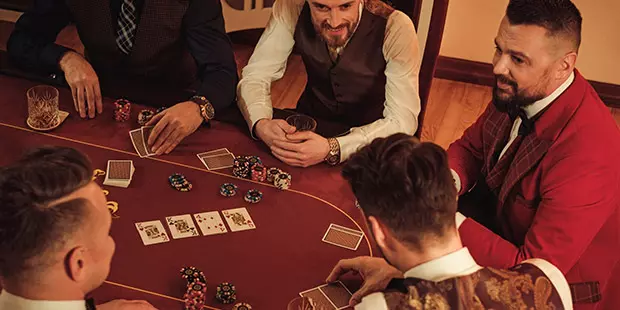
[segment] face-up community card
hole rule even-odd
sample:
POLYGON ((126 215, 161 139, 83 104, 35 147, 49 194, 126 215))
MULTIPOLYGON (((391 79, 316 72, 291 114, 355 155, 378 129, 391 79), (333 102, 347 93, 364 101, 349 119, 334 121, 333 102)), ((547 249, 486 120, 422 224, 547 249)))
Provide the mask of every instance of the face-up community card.
POLYGON ((144 244, 145 245, 149 245, 171 241, 170 240, 164 228, 163 224, 158 220, 153 221, 134 223, 137 229, 144 244))
POLYGON ((232 167, 234 162, 234 155, 230 153, 226 153, 214 155, 209 155, 202 153, 197 155, 203 164, 210 170, 215 170, 227 168, 232 167))
POLYGON ((152 131, 154 127, 155 126, 144 126, 142 127, 141 128, 142 136, 142 140, 144 144, 145 149, 147 153, 147 155, 152 156, 150 155, 155 155, 155 154, 148 145, 148 140, 152 131))
POLYGON ((228 231, 218 211, 214 211, 210 212, 206 212, 193 215, 203 235, 207 236, 210 235, 226 233, 228 231))
POLYGON ((315 309, 322 309, 329 310, 344 309, 348 307, 349 301, 352 295, 350 291, 339 281, 336 282, 322 285, 318 287, 299 293, 300 296, 310 298, 315 305, 315 309))
POLYGON ((330 225, 324 236, 322 240, 324 242, 355 251, 358 247, 364 235, 363 232, 338 225, 334 224, 330 224, 330 225))
POLYGON ((133 145, 136 151, 141 158, 149 156, 149 154, 146 148, 141 128, 130 131, 129 134, 133 145))
POLYGON ((187 214, 183 215, 172 216, 166 217, 166 221, 170 229, 172 237, 175 239, 190 237, 199 236, 199 234, 196 228, 192 219, 191 215, 187 214))
POLYGON ((256 227, 249 214, 246 208, 235 208, 237 209, 224 210, 222 213, 224 217, 232 232, 247 230, 251 229, 255 229, 256 227))

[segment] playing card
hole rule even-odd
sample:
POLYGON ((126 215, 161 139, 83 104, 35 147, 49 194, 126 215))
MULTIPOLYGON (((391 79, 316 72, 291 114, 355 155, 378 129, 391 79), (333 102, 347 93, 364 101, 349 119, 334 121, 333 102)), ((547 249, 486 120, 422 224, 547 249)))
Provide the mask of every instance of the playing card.
POLYGON ((319 288, 332 303, 337 309, 342 309, 347 308, 352 294, 346 287, 342 282, 338 281, 336 282, 327 284, 319 287, 319 288))
POLYGON ((218 155, 229 154, 229 153, 232 154, 229 150, 225 148, 220 148, 222 149, 218 149, 210 151, 197 154, 197 155, 200 159, 201 156, 206 157, 218 155))
POLYGON ((314 305, 314 310, 335 310, 337 309, 330 301, 324 293, 317 287, 300 293, 298 294, 302 297, 307 297, 311 299, 314 305))
POLYGON ((187 214, 183 215, 173 216, 166 217, 166 221, 170 229, 172 237, 175 239, 177 239, 198 236, 199 234, 196 228, 192 219, 191 215, 187 214))
POLYGON ((142 128, 141 126, 142 140, 144 144, 144 147, 148 155, 155 155, 154 151, 153 153, 152 151, 148 145, 148 141, 151 133, 154 127, 155 126, 143 126, 142 128))
POLYGON ((193 215, 203 235, 207 236, 209 235, 220 234, 228 232, 228 231, 218 211, 214 211, 210 212, 206 212, 193 215))
POLYGON ((330 225, 323 238, 322 241, 328 243, 348 249, 356 251, 364 235, 363 232, 351 229, 334 224, 330 224, 330 225))
POLYGON ((133 169, 132 160, 108 160, 107 175, 108 179, 121 180, 127 180, 131 179, 133 169))
POLYGON ((142 133, 142 132, 141 128, 130 131, 129 134, 133 145, 136 151, 141 158, 149 156, 144 141, 142 133))
POLYGON ((167 242, 170 240, 164 228, 163 224, 158 220, 154 220, 156 221, 140 222, 135 224, 144 245, 149 245, 167 242))
POLYGON ((237 209, 224 210, 222 213, 229 227, 232 232, 247 230, 251 229, 255 229, 256 227, 249 214, 246 208, 235 208, 237 209))
POLYGON ((227 168, 232 167, 234 162, 234 156, 229 153, 219 155, 211 156, 198 156, 204 165, 210 170, 215 170, 227 168))
POLYGON ((341 281, 322 285, 300 293, 299 296, 311 298, 316 304, 315 309, 322 309, 339 310, 348 308, 349 301, 352 295, 352 294, 341 281))

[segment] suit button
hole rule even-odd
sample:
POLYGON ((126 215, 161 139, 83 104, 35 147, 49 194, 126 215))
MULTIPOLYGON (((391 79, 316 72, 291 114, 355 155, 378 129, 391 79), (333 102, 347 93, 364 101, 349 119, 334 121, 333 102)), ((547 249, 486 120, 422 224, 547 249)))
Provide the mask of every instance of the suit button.
POLYGON ((334 83, 335 88, 336 87, 339 87, 340 85, 340 84, 336 82, 337 83, 334 83))

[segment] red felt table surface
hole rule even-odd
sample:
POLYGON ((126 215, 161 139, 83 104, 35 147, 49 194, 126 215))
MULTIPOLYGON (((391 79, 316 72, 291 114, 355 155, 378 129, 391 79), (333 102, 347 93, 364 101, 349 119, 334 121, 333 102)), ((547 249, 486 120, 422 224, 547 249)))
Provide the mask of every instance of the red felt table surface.
MULTIPOLYGON (((181 299, 185 290, 184 280, 179 275, 180 268, 187 265, 196 266, 204 272, 208 282, 207 309, 229 309, 233 306, 218 304, 214 298, 216 284, 227 281, 237 285, 237 301, 251 303, 255 309, 285 309, 288 302, 300 292, 321 284, 339 259, 373 254, 371 242, 365 236, 356 252, 341 248, 320 241, 331 222, 368 232, 362 215, 354 205, 354 198, 349 187, 340 175, 340 169, 323 165, 303 169, 287 167, 269 154, 260 142, 252 140, 244 129, 215 121, 211 128, 202 128, 182 142, 170 155, 143 159, 136 155, 128 135, 129 130, 139 128, 135 118, 141 107, 133 105, 131 121, 119 123, 112 120, 112 99, 104 99, 104 113, 93 120, 83 120, 74 112, 69 89, 60 89, 60 108, 72 114, 60 127, 48 133, 30 131, 25 124, 27 115, 26 90, 37 84, 27 80, 0 75, 0 166, 17 159, 26 149, 43 145, 58 145, 74 147, 88 155, 96 169, 105 170, 107 159, 132 159, 137 170, 128 189, 104 186, 108 200, 118 203, 118 218, 113 220, 112 233, 117 245, 108 281, 92 294, 100 302, 116 298, 145 299, 161 309, 183 309, 181 299), (166 243, 144 246, 133 223, 160 219, 169 233, 164 217, 228 209, 246 206, 258 229, 208 236, 174 239, 166 243), (231 177, 229 169, 210 173, 201 163, 195 154, 224 147, 237 155, 259 155, 267 167, 275 166, 291 173, 293 184, 290 190, 282 191, 272 186, 231 177), (171 189, 167 176, 176 172, 184 174, 194 185, 193 191, 185 193, 171 189), (239 186, 239 194, 231 199, 219 196, 219 186, 227 181, 239 186), (259 204, 251 205, 243 201, 243 193, 252 188, 259 189, 265 195, 259 204)), ((102 185, 103 175, 95 180, 102 185)))

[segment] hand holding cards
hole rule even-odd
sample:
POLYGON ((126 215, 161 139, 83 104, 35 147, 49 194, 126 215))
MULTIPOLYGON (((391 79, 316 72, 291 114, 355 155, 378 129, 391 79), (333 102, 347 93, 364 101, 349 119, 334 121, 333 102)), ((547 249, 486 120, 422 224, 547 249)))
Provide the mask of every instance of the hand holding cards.
POLYGON ((156 154, 149 148, 148 143, 148 139, 152 130, 153 130, 154 126, 146 126, 130 131, 129 134, 133 145, 138 155, 142 158, 154 155, 156 154))
POLYGON ((132 179, 132 177, 135 171, 135 168, 131 160, 109 160, 107 166, 107 171, 105 179, 103 183, 105 185, 126 188, 128 187, 132 179))
POLYGON ((311 300, 314 306, 314 309, 329 310, 335 310, 346 309, 349 305, 349 301, 352 295, 351 293, 342 282, 338 281, 336 282, 322 285, 312 289, 299 293, 300 297, 305 297, 311 300))

